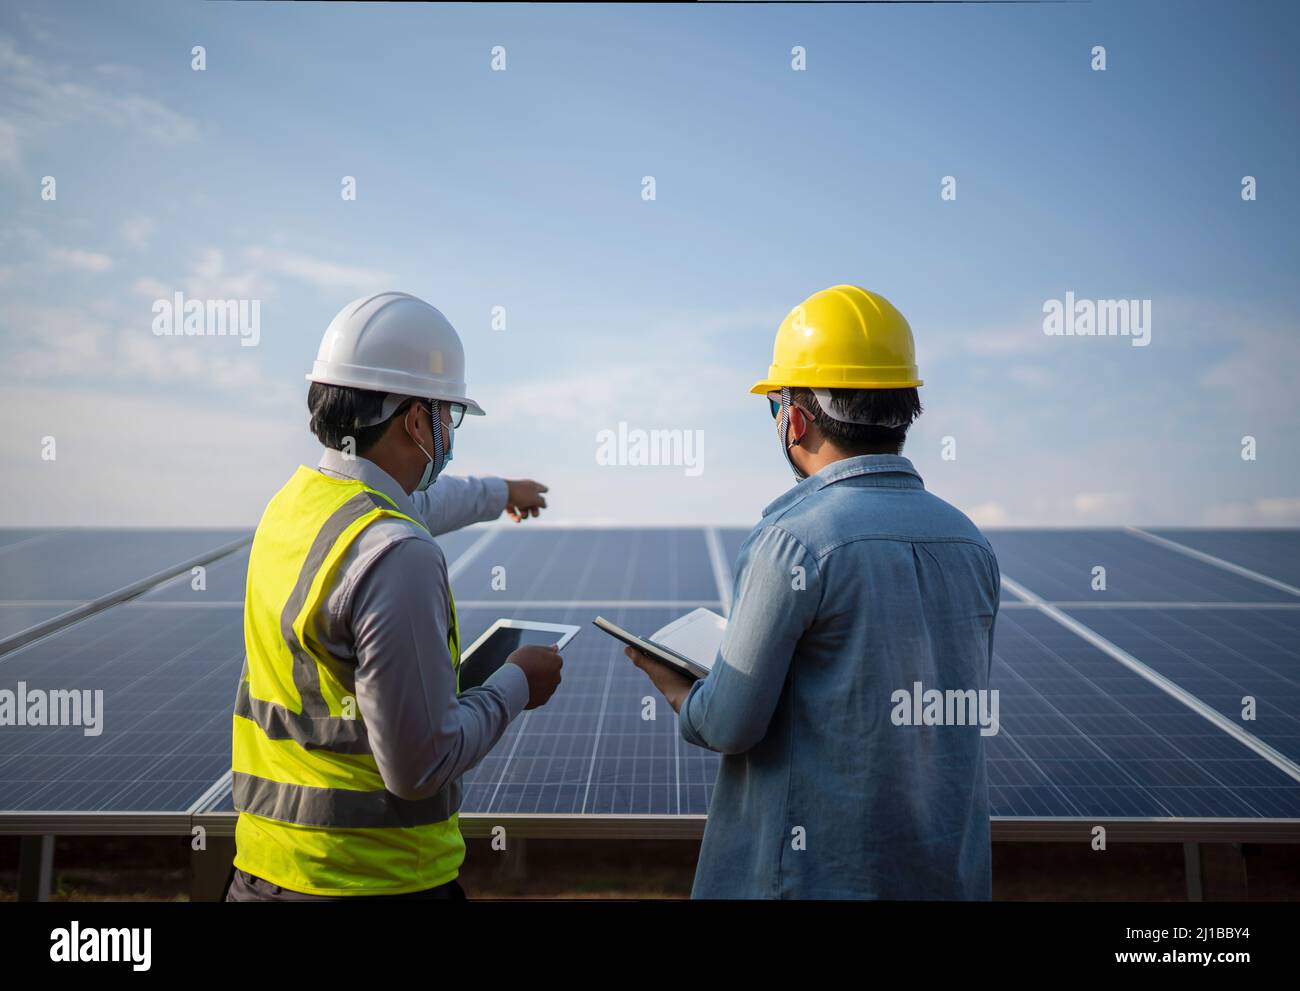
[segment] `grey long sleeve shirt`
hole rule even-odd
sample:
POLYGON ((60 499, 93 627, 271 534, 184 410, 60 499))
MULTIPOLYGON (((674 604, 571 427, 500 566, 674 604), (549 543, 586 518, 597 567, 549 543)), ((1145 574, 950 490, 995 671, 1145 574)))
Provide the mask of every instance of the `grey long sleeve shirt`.
MULTIPOLYGON (((400 798, 413 800, 431 796, 480 762, 527 703, 529 695, 525 672, 513 664, 505 664, 481 686, 458 695, 448 645, 449 613, 447 564, 438 543, 402 520, 382 519, 366 527, 343 556, 332 586, 311 626, 313 638, 326 652, 355 662, 355 695, 384 786, 400 798)), ((340 452, 326 449, 317 467, 328 476, 359 480, 390 497, 401 511, 425 522, 432 534, 442 533, 499 515, 505 505, 507 488, 504 479, 440 476, 426 492, 407 495, 396 481, 374 463, 360 457, 345 459, 340 452)))

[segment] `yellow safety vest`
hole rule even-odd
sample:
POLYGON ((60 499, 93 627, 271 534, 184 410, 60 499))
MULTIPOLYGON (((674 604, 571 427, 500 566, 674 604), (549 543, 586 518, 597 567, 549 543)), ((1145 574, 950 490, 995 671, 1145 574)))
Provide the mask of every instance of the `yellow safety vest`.
MULTIPOLYGON (((355 700, 355 662, 332 656, 314 639, 310 623, 333 586, 341 557, 361 532, 377 519, 398 517, 427 530, 382 493, 359 481, 334 479, 304 465, 271 500, 256 530, 249 563, 244 616, 246 659, 233 717, 232 789, 238 815, 234 866, 289 890, 324 895, 398 894, 438 886, 457 877, 465 849, 458 823, 460 784, 457 780, 429 799, 401 800, 385 789, 355 700)), ((450 611, 448 646, 458 676, 460 650, 454 603, 448 588, 450 611)))

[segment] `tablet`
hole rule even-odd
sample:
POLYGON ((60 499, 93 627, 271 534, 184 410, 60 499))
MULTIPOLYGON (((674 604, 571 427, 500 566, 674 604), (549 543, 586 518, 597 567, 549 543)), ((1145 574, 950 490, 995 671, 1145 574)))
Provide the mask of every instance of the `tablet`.
POLYGON ((530 645, 549 646, 553 644, 562 650, 579 631, 579 626, 507 619, 497 619, 470 647, 463 651, 459 668, 459 692, 480 686, 505 663, 509 655, 520 647, 530 645))
MULTIPOLYGON (((667 628, 656 633, 656 639, 643 638, 629 632, 602 617, 598 616, 593 622, 594 625, 624 643, 634 647, 667 664, 693 680, 698 680, 707 676, 710 672, 717 647, 715 645, 712 653, 695 657, 691 657, 674 649, 657 639, 667 628)), ((670 624, 670 628, 678 624, 670 624)), ((720 632, 717 639, 721 640, 720 632)))

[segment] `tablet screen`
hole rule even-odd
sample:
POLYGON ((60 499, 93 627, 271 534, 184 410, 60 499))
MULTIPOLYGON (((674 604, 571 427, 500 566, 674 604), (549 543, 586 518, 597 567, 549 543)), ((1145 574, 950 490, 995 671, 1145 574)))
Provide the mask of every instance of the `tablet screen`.
POLYGON ((487 639, 476 646, 471 655, 460 665, 459 690, 464 691, 481 685, 504 663, 510 654, 521 646, 532 645, 548 646, 560 642, 566 635, 562 632, 524 628, 497 627, 487 639))

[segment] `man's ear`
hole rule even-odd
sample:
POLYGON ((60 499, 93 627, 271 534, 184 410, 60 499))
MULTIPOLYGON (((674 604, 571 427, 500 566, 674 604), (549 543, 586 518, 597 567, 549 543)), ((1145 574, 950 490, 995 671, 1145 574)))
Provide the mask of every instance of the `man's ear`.
POLYGON ((790 423, 792 427, 796 444, 801 442, 807 435, 808 430, 812 423, 811 417, 801 407, 791 404, 789 412, 790 423))
POLYGON ((403 431, 408 437, 422 442, 423 440, 420 436, 420 427, 421 419, 418 402, 412 402, 402 414, 403 431))

